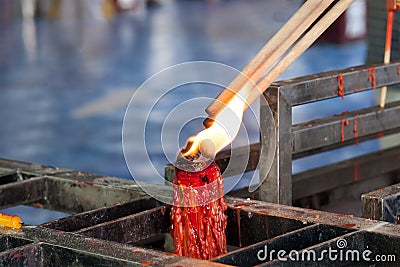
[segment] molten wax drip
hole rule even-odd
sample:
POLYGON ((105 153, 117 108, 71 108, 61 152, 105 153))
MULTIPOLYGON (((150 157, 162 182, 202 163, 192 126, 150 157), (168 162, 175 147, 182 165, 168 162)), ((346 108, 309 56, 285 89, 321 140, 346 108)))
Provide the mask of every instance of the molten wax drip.
POLYGON ((370 81, 372 86, 372 89, 375 90, 376 88, 376 75, 375 68, 369 68, 368 71, 368 81, 370 81))
MULTIPOLYGON (((203 170, 195 172, 191 172, 182 170, 177 167, 175 169, 176 173, 173 182, 175 186, 173 199, 174 204, 171 210, 171 228, 170 230, 174 240, 174 250, 176 254, 189 257, 201 259, 210 259, 223 254, 227 253, 225 230, 227 223, 227 216, 223 213, 227 210, 227 206, 223 198, 223 178, 218 167, 214 161, 208 167, 203 170)), ((194 163, 185 163, 188 164, 196 164, 194 163)))
POLYGON ((344 78, 342 74, 339 74, 337 78, 338 78, 338 95, 342 97, 343 100, 344 98, 344 88, 345 84, 344 82, 344 78))
POLYGON ((342 119, 341 122, 341 142, 344 142, 345 140, 345 131, 344 127, 349 125, 349 123, 348 119, 342 119))

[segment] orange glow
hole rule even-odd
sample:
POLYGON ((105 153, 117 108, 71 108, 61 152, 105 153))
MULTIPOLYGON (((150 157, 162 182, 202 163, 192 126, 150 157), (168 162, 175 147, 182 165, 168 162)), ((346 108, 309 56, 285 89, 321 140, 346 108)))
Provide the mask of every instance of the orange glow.
POLYGON ((242 120, 244 110, 246 109, 246 100, 250 93, 252 86, 246 85, 239 93, 235 95, 229 103, 216 115, 214 123, 208 128, 189 138, 187 142, 188 144, 192 143, 189 149, 182 152, 182 156, 193 156, 198 154, 199 152, 206 157, 210 158, 214 158, 217 153, 232 142, 239 131, 242 120))

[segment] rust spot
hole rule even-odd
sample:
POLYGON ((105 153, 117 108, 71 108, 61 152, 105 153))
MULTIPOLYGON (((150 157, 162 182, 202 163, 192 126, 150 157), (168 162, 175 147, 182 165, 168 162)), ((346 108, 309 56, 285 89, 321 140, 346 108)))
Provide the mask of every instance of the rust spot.
POLYGON ((398 67, 397 70, 397 74, 400 75, 400 67, 398 67))
POLYGON ((65 233, 64 231, 56 231, 58 232, 54 232, 54 234, 61 235, 65 233))
POLYGON ((341 225, 346 228, 351 228, 355 226, 355 224, 350 223, 348 224, 341 225))
POLYGON ((377 133, 377 137, 380 138, 384 136, 384 133, 381 131, 377 133))
POLYGON ((344 99, 344 90, 345 90, 344 86, 345 86, 343 74, 339 74, 337 78, 338 78, 338 96, 341 96, 342 99, 344 99))
POLYGON ((155 262, 149 261, 145 261, 141 262, 141 265, 144 266, 150 265, 154 263, 155 262))
POLYGON ((257 213, 264 214, 265 215, 269 215, 269 212, 265 210, 260 210, 262 211, 257 211, 257 213))
POLYGON ((342 214, 337 214, 336 216, 340 217, 344 217, 346 215, 342 214))
POLYGON ((13 258, 16 259, 23 257, 22 256, 22 254, 17 252, 18 253, 13 254, 13 258))
POLYGON ((375 90, 376 90, 376 77, 375 68, 368 68, 368 81, 372 82, 371 83, 372 89, 375 90))
POLYGON ((342 118, 341 123, 341 142, 344 142, 345 140, 345 134, 344 127, 349 125, 349 123, 348 119, 343 120, 342 118))
POLYGON ((97 242, 89 242, 88 245, 93 247, 97 247, 101 245, 97 242))
POLYGON ((43 208, 44 206, 42 204, 38 203, 34 203, 32 206, 36 208, 44 209, 43 208))
POLYGON ((142 251, 134 250, 136 251, 131 252, 134 254, 142 254, 142 251))

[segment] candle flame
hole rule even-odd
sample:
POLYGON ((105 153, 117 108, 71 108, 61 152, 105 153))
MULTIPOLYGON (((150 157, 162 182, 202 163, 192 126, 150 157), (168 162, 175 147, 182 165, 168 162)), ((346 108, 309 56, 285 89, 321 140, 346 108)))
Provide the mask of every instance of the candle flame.
POLYGON ((187 157, 199 155, 200 154, 208 158, 214 158, 217 153, 232 142, 238 133, 239 131, 243 116, 243 113, 247 106, 246 100, 250 93, 251 87, 249 83, 234 96, 216 116, 210 127, 201 131, 188 139, 186 148, 181 151, 182 156, 187 157))

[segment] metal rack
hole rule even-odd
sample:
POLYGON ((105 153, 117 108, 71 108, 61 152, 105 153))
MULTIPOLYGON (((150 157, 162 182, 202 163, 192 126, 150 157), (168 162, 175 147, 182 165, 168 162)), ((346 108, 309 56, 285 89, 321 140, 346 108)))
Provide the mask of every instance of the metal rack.
MULTIPOLYGON (((390 102, 382 111, 378 106, 352 111, 298 124, 292 126, 292 107, 317 101, 321 101, 338 97, 342 86, 342 96, 345 97, 350 94, 357 94, 369 90, 374 90, 385 85, 389 86, 400 82, 400 60, 387 65, 380 64, 368 65, 312 75, 278 83, 267 90, 266 96, 275 115, 277 138, 277 144, 275 160, 271 173, 266 171, 260 163, 260 177, 267 177, 260 190, 259 199, 284 204, 291 204, 292 200, 353 183, 379 176, 399 169, 398 162, 392 156, 400 151, 400 147, 351 159, 320 168, 300 173, 292 176, 292 160, 317 153, 400 132, 400 102, 390 102)), ((261 123, 261 150, 267 149, 269 132, 273 130, 265 123, 261 123)), ((261 114, 266 114, 262 111, 266 106, 261 106, 261 114)), ((261 115, 261 121, 265 118, 261 115)))
MULTIPOLYGON (((399 181, 399 168, 397 156, 400 152, 400 146, 393 147, 331 164, 326 166, 292 174, 292 160, 373 139, 378 139, 382 137, 400 132, 400 101, 388 103, 382 111, 378 106, 351 111, 297 124, 292 124, 292 107, 339 97, 339 78, 343 84, 343 96, 374 90, 385 85, 390 86, 400 83, 400 60, 388 64, 373 64, 321 73, 275 83, 267 90, 264 96, 268 101, 262 101, 260 109, 261 131, 261 142, 253 144, 248 147, 241 147, 221 152, 216 156, 216 161, 223 172, 229 163, 232 153, 248 162, 246 171, 252 171, 259 167, 260 175, 260 180, 265 179, 258 191, 254 193, 252 198, 280 204, 292 205, 292 201, 333 189, 359 183, 379 177, 390 176, 389 183, 395 183, 399 181), (261 163, 268 161, 269 155, 275 155, 271 170, 261 163), (269 139, 274 131, 276 134, 276 148, 269 147, 269 139), (272 110, 275 127, 267 123, 271 120, 268 108, 272 110)), ((172 165, 167 165, 165 171, 167 180, 172 181, 174 171, 172 165)), ((224 173, 225 178, 237 174, 236 169, 232 168, 229 172, 224 173)), ((246 195, 246 191, 233 194, 246 195)))
MULTIPOLYGON (((271 266, 286 264, 290 266, 310 264, 307 257, 310 249, 318 253, 330 248, 340 250, 339 242, 346 242, 346 249, 362 251, 368 248, 376 255, 382 254, 400 258, 400 225, 349 216, 232 197, 226 197, 228 208, 227 240, 230 252, 208 262, 178 256, 168 251, 165 247, 169 225, 169 207, 144 194, 134 181, 44 166, 6 160, 0 160, 0 208, 18 205, 28 205, 70 213, 71 216, 35 226, 26 225, 20 230, 0 228, 0 266, 128 266, 134 265, 169 266, 210 266, 233 265, 248 266, 252 265, 271 266), (297 251, 300 258, 304 257, 304 261, 294 262, 286 255, 287 262, 278 261, 277 255, 264 260, 261 252, 266 246, 270 249, 292 251, 297 251)), ((334 262, 340 265, 354 264, 353 258, 334 262)), ((327 256, 314 264, 334 264, 327 256)), ((165 190, 164 186, 159 185, 158 190, 165 190)))

